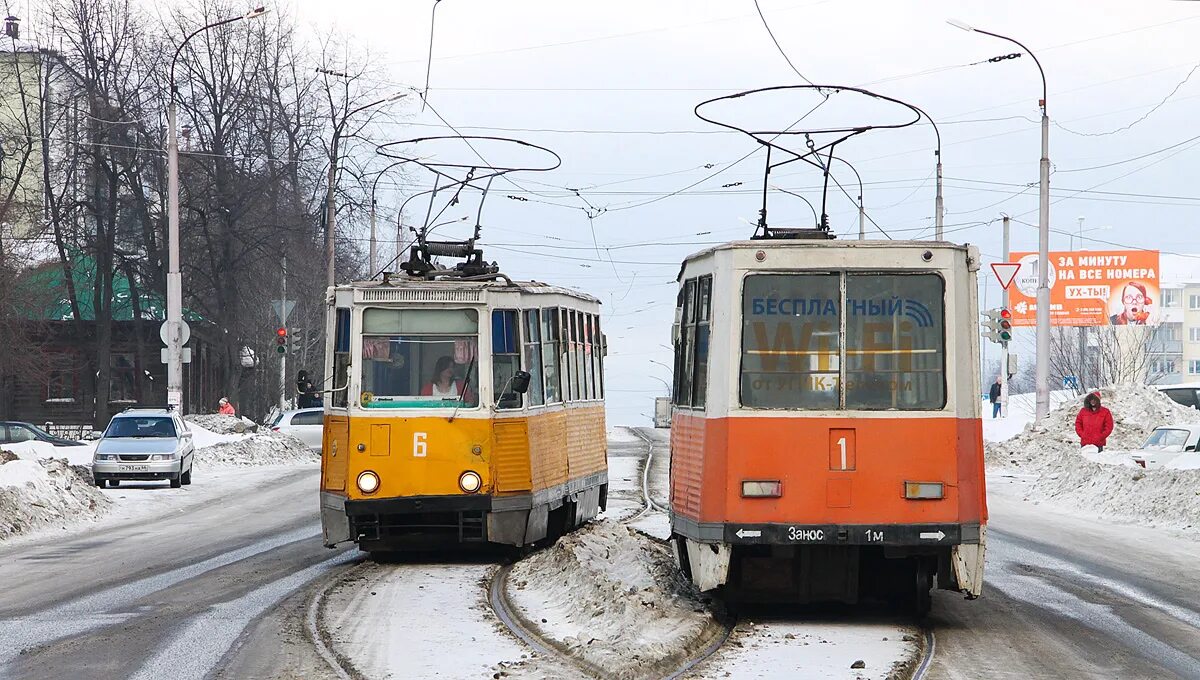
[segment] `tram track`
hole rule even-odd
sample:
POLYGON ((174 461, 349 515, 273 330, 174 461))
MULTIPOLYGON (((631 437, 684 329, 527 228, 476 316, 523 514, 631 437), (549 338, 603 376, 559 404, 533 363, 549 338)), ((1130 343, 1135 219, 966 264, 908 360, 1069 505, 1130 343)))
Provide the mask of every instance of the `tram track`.
MULTIPOLYGON (((509 563, 495 570, 488 587, 488 602, 498 619, 510 632, 538 654, 558 660, 589 678, 610 678, 613 674, 572 654, 560 643, 541 634, 535 624, 522 616, 507 596, 508 578, 514 565, 509 563)), ((656 665, 648 677, 665 680, 675 680, 684 678, 701 666, 727 642, 734 629, 735 620, 729 619, 715 625, 709 635, 699 637, 694 648, 668 658, 656 665)), ((640 476, 642 503, 637 511, 618 520, 622 525, 629 525, 655 511, 667 513, 667 508, 656 502, 650 490, 650 479, 657 442, 638 428, 626 428, 646 444, 646 453, 640 476)))

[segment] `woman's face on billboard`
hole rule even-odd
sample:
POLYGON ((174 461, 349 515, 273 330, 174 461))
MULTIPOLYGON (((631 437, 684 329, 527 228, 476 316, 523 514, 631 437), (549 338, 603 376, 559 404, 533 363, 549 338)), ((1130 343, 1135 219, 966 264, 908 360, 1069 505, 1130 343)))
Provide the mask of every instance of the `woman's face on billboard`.
POLYGON ((1134 318, 1144 310, 1146 302, 1144 294, 1137 288, 1127 284, 1124 288, 1122 298, 1124 313, 1128 318, 1134 318))

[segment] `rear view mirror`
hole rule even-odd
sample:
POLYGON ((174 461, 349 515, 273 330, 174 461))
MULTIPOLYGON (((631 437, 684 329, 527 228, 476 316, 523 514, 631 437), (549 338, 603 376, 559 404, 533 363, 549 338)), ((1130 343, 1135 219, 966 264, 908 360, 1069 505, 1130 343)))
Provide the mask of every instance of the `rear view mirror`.
POLYGON ((529 388, 531 377, 531 373, 524 371, 517 371, 513 376, 511 380, 511 389, 518 394, 525 394, 529 388))

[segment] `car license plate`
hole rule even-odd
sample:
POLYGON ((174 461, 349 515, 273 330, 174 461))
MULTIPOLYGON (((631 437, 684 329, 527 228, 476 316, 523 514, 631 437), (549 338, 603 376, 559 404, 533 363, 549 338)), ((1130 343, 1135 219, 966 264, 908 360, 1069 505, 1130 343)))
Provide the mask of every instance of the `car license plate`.
POLYGON ((117 469, 121 472, 144 472, 149 470, 149 465, 119 465, 117 469))

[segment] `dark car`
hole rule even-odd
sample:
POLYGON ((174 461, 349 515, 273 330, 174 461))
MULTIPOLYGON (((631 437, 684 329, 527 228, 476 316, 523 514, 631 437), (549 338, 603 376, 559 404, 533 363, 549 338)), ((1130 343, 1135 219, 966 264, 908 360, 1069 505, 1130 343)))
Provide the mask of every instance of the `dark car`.
POLYGON ((39 441, 49 443, 57 447, 78 446, 83 446, 83 443, 55 436, 30 423, 11 421, 2 421, 0 425, 0 444, 14 444, 29 441, 39 441))

